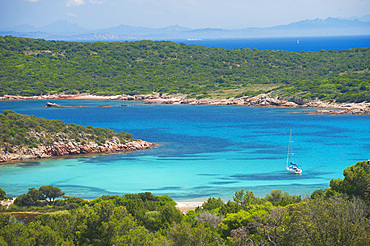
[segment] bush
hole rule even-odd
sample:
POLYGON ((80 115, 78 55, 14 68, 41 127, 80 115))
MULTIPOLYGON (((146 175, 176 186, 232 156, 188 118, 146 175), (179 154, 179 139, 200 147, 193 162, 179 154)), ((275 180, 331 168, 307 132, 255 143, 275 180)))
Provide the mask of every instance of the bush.
POLYGON ((34 205, 35 201, 33 200, 31 195, 27 194, 23 194, 19 196, 15 199, 14 204, 18 206, 30 206, 34 205))
POLYGON ((0 201, 3 200, 7 199, 6 194, 6 192, 0 188, 0 201))

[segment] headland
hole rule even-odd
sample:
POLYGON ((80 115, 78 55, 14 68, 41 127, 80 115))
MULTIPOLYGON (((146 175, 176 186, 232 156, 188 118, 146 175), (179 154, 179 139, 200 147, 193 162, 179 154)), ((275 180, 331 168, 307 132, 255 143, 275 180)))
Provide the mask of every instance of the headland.
POLYGON ((0 125, 2 125, 2 130, 0 133, 0 164, 29 160, 40 159, 73 155, 110 153, 119 152, 130 152, 157 147, 156 144, 145 141, 132 138, 132 134, 122 132, 118 132, 108 129, 89 126, 88 127, 77 125, 72 123, 68 125, 62 121, 58 120, 48 120, 42 117, 38 118, 34 116, 24 115, 9 110, 5 110, 0 115, 0 125))
POLYGON ((16 146, 12 148, 12 152, 6 152, 0 149, 0 164, 7 164, 24 161, 28 161, 38 159, 42 159, 69 156, 93 154, 116 153, 127 153, 147 149, 154 148, 157 146, 156 144, 141 140, 136 140, 125 143, 124 144, 111 142, 100 145, 94 142, 85 145, 79 144, 75 141, 71 140, 66 144, 56 144, 51 146, 47 146, 41 145, 37 147, 30 148, 22 146, 16 146))

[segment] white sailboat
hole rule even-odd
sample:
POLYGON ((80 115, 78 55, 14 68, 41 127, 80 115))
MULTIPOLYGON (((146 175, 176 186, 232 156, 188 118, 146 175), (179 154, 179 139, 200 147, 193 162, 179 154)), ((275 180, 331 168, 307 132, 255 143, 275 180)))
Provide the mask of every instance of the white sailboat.
POLYGON ((302 173, 302 169, 300 169, 296 163, 294 163, 293 143, 293 142, 291 138, 292 136, 292 131, 290 128, 290 134, 288 148, 287 161, 286 166, 286 170, 290 173, 296 174, 300 174, 302 173))

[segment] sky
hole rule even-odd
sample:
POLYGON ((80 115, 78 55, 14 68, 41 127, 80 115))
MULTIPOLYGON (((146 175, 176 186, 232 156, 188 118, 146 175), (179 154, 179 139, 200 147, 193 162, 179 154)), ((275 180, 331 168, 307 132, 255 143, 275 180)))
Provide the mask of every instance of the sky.
POLYGON ((235 29, 253 27, 268 27, 287 24, 298 21, 317 18, 324 19, 329 17, 342 18, 362 17, 370 14, 370 0, 0 0, 0 29, 26 24, 36 27, 42 27, 58 20, 66 20, 85 28, 94 29, 123 25, 139 26, 156 28, 167 27, 173 25, 177 25, 194 29, 201 28, 212 28, 235 29))

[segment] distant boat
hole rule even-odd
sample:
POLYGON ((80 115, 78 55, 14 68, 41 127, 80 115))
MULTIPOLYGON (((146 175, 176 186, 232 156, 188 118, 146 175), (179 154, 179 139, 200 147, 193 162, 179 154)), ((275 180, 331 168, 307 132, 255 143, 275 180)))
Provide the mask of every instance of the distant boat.
POLYGON ((302 172, 302 171, 294 161, 293 145, 292 136, 292 131, 290 128, 290 134, 288 148, 287 161, 286 166, 286 170, 290 173, 297 174, 301 174, 302 172))
POLYGON ((59 104, 47 102, 45 107, 62 107, 62 105, 57 105, 59 104))
POLYGON ((297 41, 297 44, 299 44, 300 40, 299 42, 299 38, 297 41))

